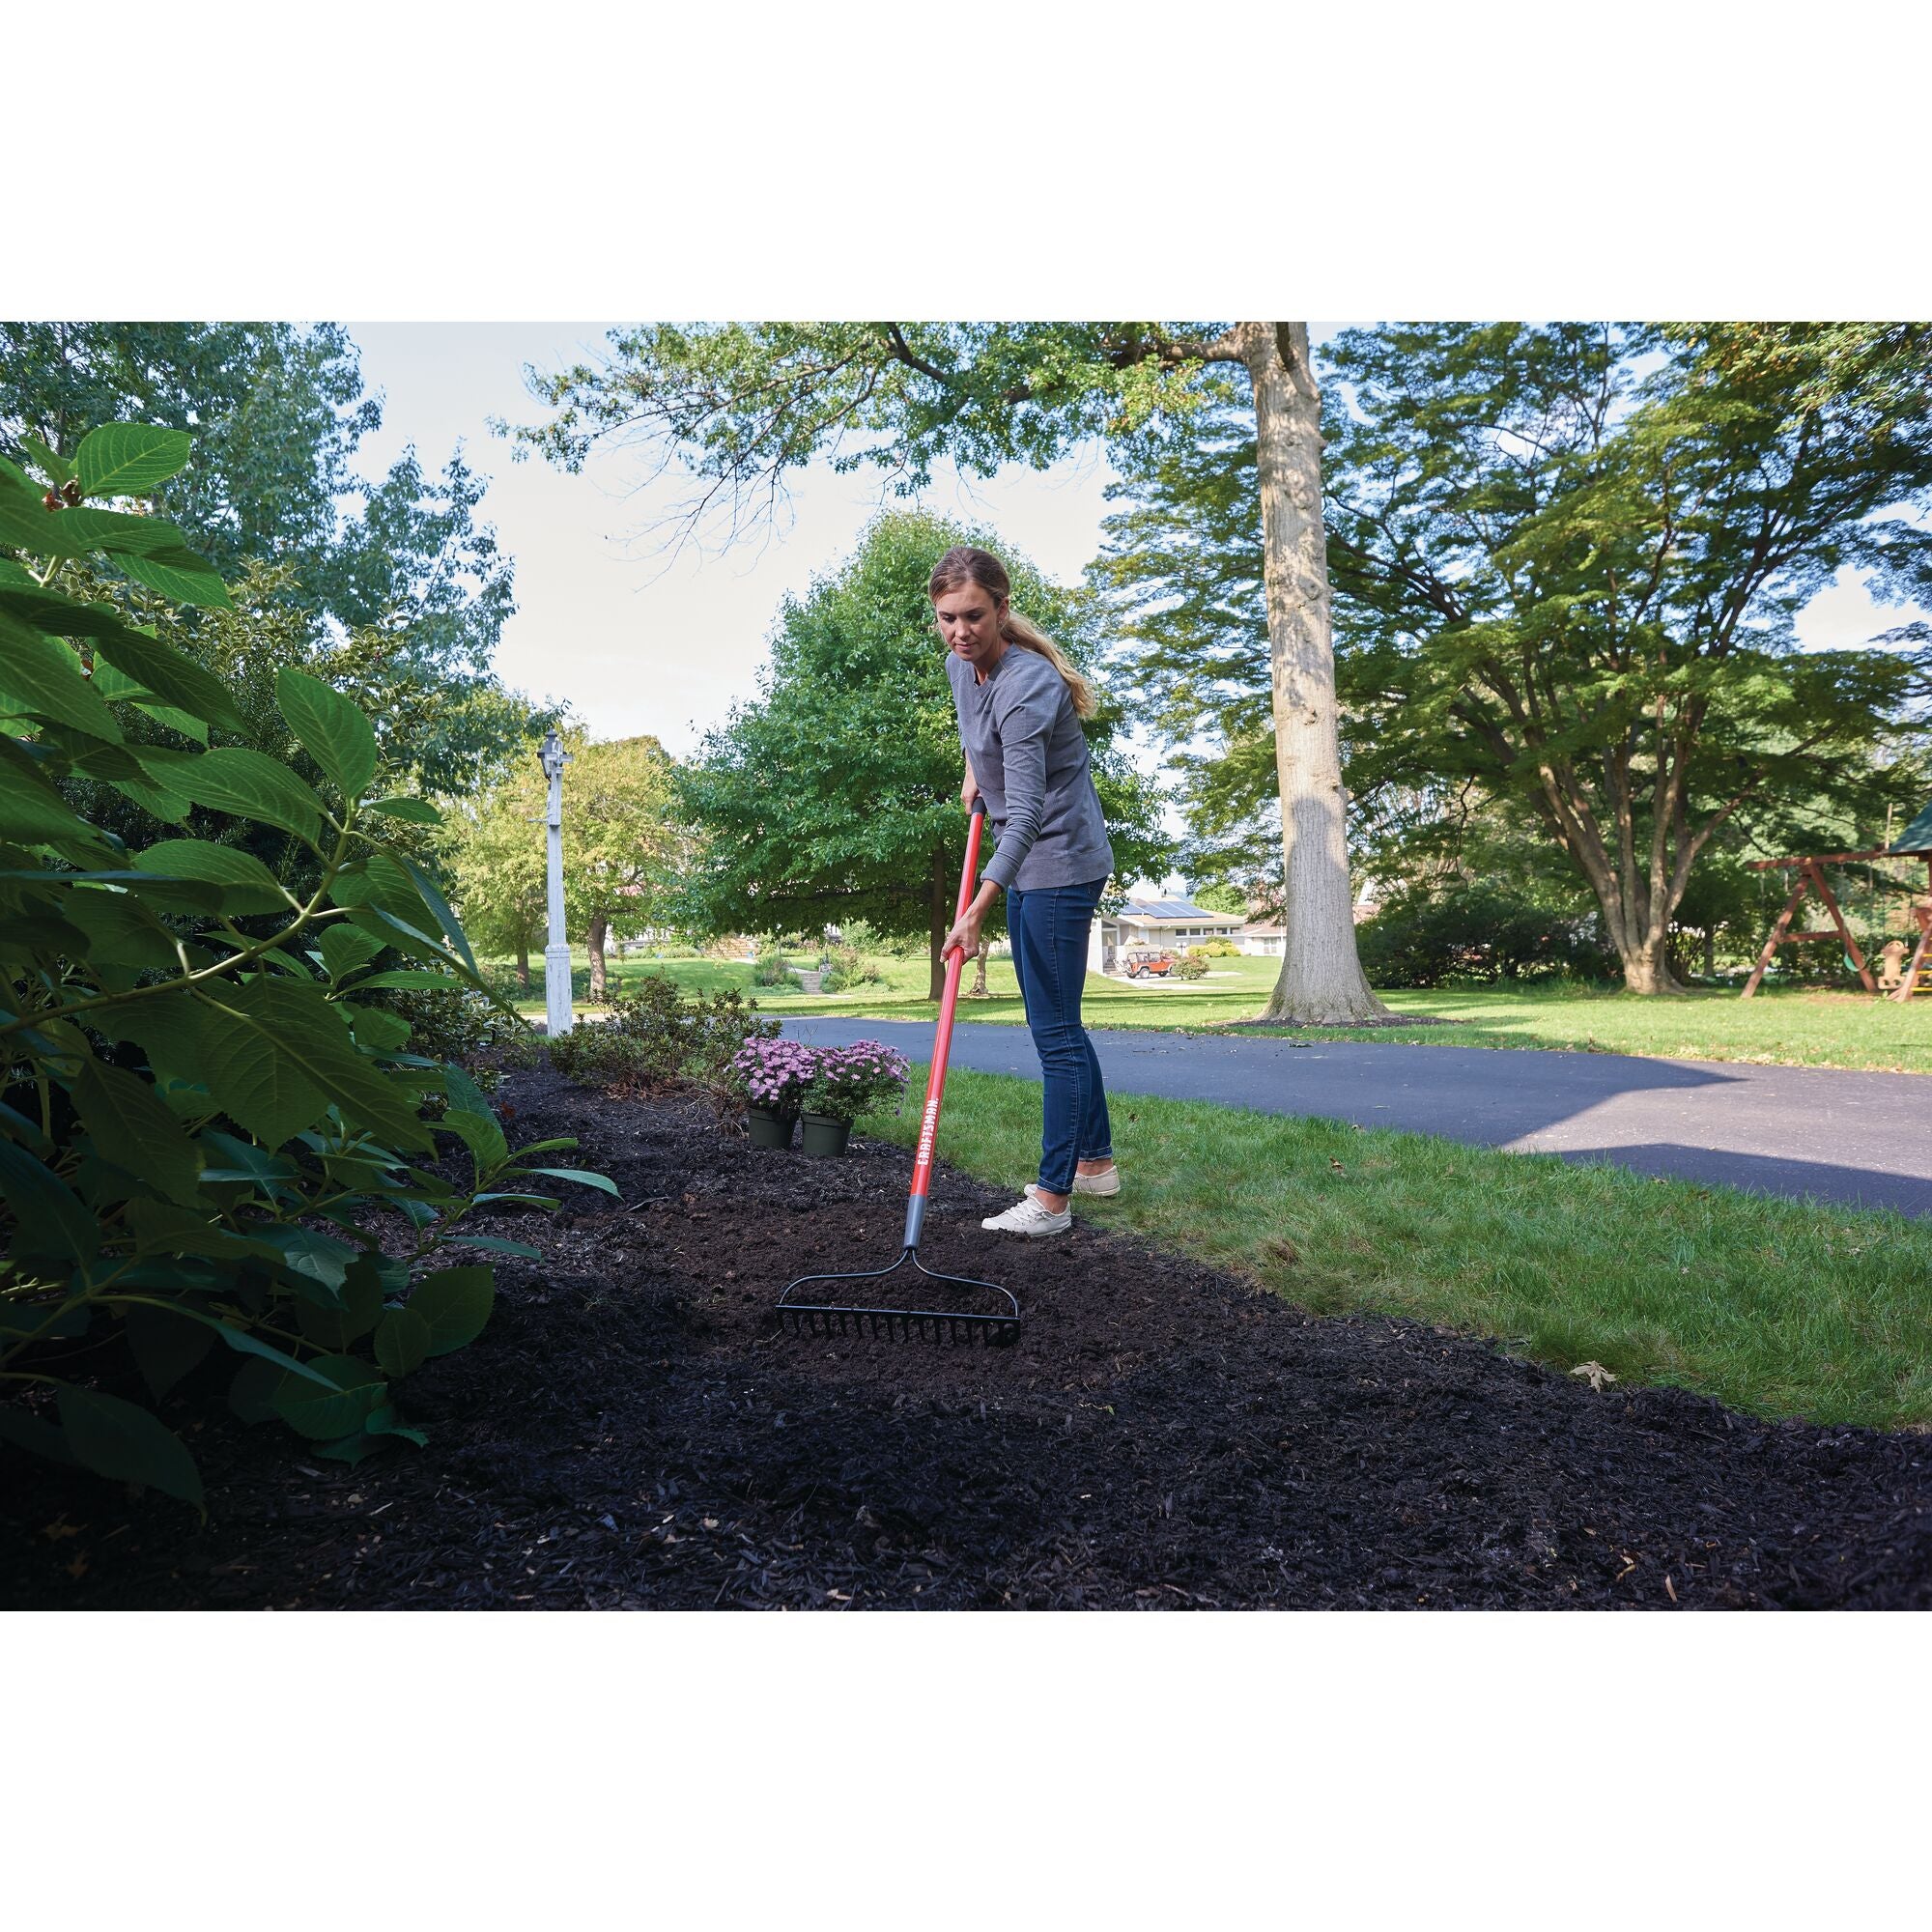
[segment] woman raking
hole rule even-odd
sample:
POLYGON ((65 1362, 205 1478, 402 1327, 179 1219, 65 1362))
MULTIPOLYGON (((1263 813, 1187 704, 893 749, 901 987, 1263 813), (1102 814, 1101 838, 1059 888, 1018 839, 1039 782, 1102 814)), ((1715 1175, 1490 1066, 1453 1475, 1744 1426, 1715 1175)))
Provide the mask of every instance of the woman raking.
POLYGON ((997 845, 974 899, 943 943, 976 952, 985 913, 1004 890, 1013 962, 1043 1079, 1043 1125, 1039 1174, 1015 1206, 981 1222, 986 1230, 1037 1237, 1067 1231, 1072 1193, 1110 1195, 1120 1191, 1100 1066, 1080 1017, 1092 922, 1114 864, 1080 722, 1096 708, 1090 687, 1048 639, 1009 606, 1009 577, 996 556, 963 545, 947 552, 931 573, 928 589, 943 640, 965 760, 962 806, 982 797, 997 845))

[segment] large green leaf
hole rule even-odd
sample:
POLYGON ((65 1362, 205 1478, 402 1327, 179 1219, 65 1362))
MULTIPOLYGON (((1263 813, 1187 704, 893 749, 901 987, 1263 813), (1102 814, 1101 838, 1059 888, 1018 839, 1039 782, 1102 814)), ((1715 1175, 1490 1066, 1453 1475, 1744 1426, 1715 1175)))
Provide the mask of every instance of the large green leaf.
POLYGON ((14 1261, 87 1264, 99 1249, 99 1229, 95 1218, 69 1187, 42 1162, 10 1141, 0 1140, 0 1195, 14 1210, 16 1224, 10 1242, 14 1261))
POLYGON ((103 678, 97 665, 96 683, 102 697, 131 697, 138 692, 233 730, 247 731, 225 682, 185 654, 129 625, 109 606, 79 603, 43 590, 22 590, 0 585, 0 611, 53 637, 85 639, 115 675, 103 678))
POLYGON ((219 886, 221 908, 237 915, 285 910, 293 903, 267 867, 250 853, 208 840, 163 840, 135 855, 130 863, 142 872, 219 886))
POLYGON ((278 826, 313 843, 322 814, 322 804, 311 789, 284 766, 262 753, 239 748, 222 748, 186 759, 172 781, 198 804, 278 826))
POLYGON ((61 1429, 14 1404, 0 1404, 0 1441, 11 1441, 18 1447, 44 1460, 71 1465, 75 1460, 61 1429))
POLYGON ((368 802, 365 809, 396 819, 413 823, 435 825, 442 822, 442 815, 435 806, 422 799, 408 797, 392 797, 368 802))
POLYGON ((337 923, 326 928, 319 942, 319 948, 325 967, 332 980, 338 980, 374 960, 384 951, 381 942, 357 928, 337 923))
POLYGON ((107 661, 125 674, 139 681, 161 704, 176 707, 195 720, 204 720, 239 733, 249 729, 223 681, 172 646, 125 627, 119 635, 95 640, 96 659, 107 661))
POLYGON ((142 1300, 129 1303, 125 1310, 126 1334, 138 1370, 152 1396, 158 1401, 210 1352, 217 1340, 211 1324, 142 1300))
POLYGON ((443 1091, 451 1108, 488 1117, 493 1113, 490 1101, 460 1062, 451 1060, 441 1069, 443 1091))
POLYGON ((386 1401, 387 1384, 373 1367, 344 1353, 316 1358, 309 1366, 336 1385, 331 1394, 307 1381, 291 1377, 284 1379, 273 1396, 275 1411, 298 1433, 316 1439, 336 1438, 360 1428, 367 1416, 386 1401))
POLYGON ((430 1322, 412 1306, 385 1310, 376 1330, 373 1348, 378 1363, 392 1380, 410 1374, 429 1355, 434 1335, 430 1322))
POLYGON ((121 556, 185 556, 193 559, 181 529, 163 520, 81 506, 47 515, 36 548, 39 554, 71 557, 103 551, 121 556))
POLYGON ((201 1480, 191 1457, 176 1435, 148 1411, 131 1403, 95 1391, 65 1384, 58 1389, 58 1406, 64 1435, 77 1461, 95 1472, 115 1479, 150 1485, 199 1507, 204 1499, 201 1480))
POLYGON ((507 1142, 494 1115, 452 1107, 439 1125, 456 1134, 475 1157, 479 1172, 486 1176, 493 1174, 509 1156, 507 1142))
POLYGON ((315 984, 263 976, 216 995, 226 1022, 215 1027, 204 1072, 215 1099, 262 1140, 275 1146, 316 1122, 324 1108, 310 1105, 312 1095, 338 1106, 352 1126, 373 1130, 390 1146, 430 1152, 434 1140, 418 1117, 414 1097, 356 1052, 345 1019, 315 984))
POLYGON ((277 706, 299 741, 351 803, 360 798, 373 778, 378 764, 378 748, 370 722, 356 705, 317 678, 286 666, 276 673, 277 706))
POLYGON ((131 1039, 142 1047, 156 1075, 190 1080, 197 1078, 206 1057, 209 1032, 202 1007, 190 993, 169 991, 151 994, 83 1014, 84 1023, 112 1040, 131 1039))
POLYGON ((73 650, 0 611, 0 696, 6 709, 67 724, 95 738, 118 744, 123 735, 109 709, 83 674, 73 650))
POLYGON ((98 696, 109 701, 133 701, 147 698, 152 696, 142 684, 97 658, 90 680, 98 696))
MULTIPOLYGON (((55 451, 38 437, 23 432, 18 438, 19 443, 53 483, 61 485, 73 478, 76 472, 74 464, 55 451)), ((6 464, 6 471, 31 486, 30 480, 11 464, 6 464)))
POLYGON ((68 808, 60 795, 23 760, 0 755, 0 838, 21 843, 34 844, 92 836, 90 827, 68 808))
POLYGON ((330 1303, 338 1306, 347 1272, 362 1251, 351 1244, 312 1229, 291 1226, 274 1226, 255 1230, 258 1238, 280 1254, 284 1267, 304 1282, 317 1284, 326 1292, 330 1303))
POLYGON ((173 937, 133 895, 78 887, 69 892, 65 916, 87 936, 86 961, 90 968, 118 965, 143 970, 180 970, 173 937))
POLYGON ((213 566, 185 552, 159 556, 123 555, 116 559, 123 572, 151 589, 181 604, 216 609, 233 609, 233 603, 227 587, 213 566))
POLYGON ((435 921, 405 866, 387 851, 379 848, 340 868, 332 889, 337 903, 346 907, 379 909, 426 937, 435 921))
POLYGON ((472 975, 480 979, 480 972, 459 920, 447 902, 433 875, 412 858, 397 854, 424 901, 435 915, 442 935, 472 975))
POLYGON ((115 423, 98 426, 83 439, 75 454, 75 472, 84 492, 91 497, 145 497, 184 468, 191 455, 192 440, 185 432, 144 424, 115 423))
POLYGON ((152 1184, 159 1193, 186 1208, 197 1199, 201 1167, 199 1152, 174 1114, 156 1096, 151 1084, 125 1070, 92 1059, 83 1062, 69 1090, 99 1155, 152 1184))
POLYGON ((297 1379, 308 1381, 322 1389, 335 1386, 325 1376, 244 1329, 227 1321, 213 1321, 213 1325, 220 1337, 233 1350, 258 1358, 258 1365, 270 1364, 277 1365, 297 1379))
POLYGON ((593 1171, 560 1168, 540 1167, 522 1171, 529 1174, 563 1179, 598 1188, 619 1198, 621 1189, 608 1177, 593 1171))
MULTIPOLYGON (((310 1073, 311 1053, 298 1056, 284 1049, 272 1027, 243 1012, 242 998, 247 988, 223 987, 218 995, 199 996, 204 1017, 203 1049, 198 1069, 217 1106, 257 1140, 273 1150, 324 1118, 330 1098, 310 1073)), ((279 983, 258 979, 252 986, 279 983)))
POLYGON ((407 1050, 411 1033, 410 1022, 400 1014, 384 1009, 342 1003, 350 1018, 357 1045, 366 1050, 384 1056, 400 1055, 407 1050))
MULTIPOLYGON (((74 772, 106 782, 157 816, 174 822, 186 818, 191 802, 169 781, 180 766, 175 754, 164 748, 101 744, 85 741, 88 749, 71 755, 74 772)), ((96 687, 99 685, 99 674, 109 668, 97 664, 96 687)))
POLYGON ((285 1372, 268 1359, 254 1359, 244 1363, 237 1373, 230 1386, 228 1401, 231 1411, 245 1424, 256 1425, 275 1420, 277 1415, 275 1400, 287 1378, 285 1372))
POLYGON ((11 487, 0 491, 0 543, 25 550, 35 555, 69 554, 59 548, 54 532, 60 520, 59 514, 46 511, 31 490, 23 492, 11 487))
POLYGON ((422 969, 395 969, 371 976, 358 981, 354 989, 357 994, 382 988, 407 988, 432 990, 446 990, 461 989, 466 982, 453 974, 422 969))
POLYGON ((327 1308, 305 1302, 297 1307, 297 1321, 305 1338, 318 1347, 338 1353, 373 1330, 383 1313, 384 1290, 380 1269, 366 1254, 357 1257, 346 1269, 338 1307, 327 1308))
POLYGON ((463 1265, 434 1271, 417 1284, 406 1305, 426 1322, 431 1336, 427 1352, 435 1356, 450 1352, 470 1343, 485 1327, 494 1304, 494 1272, 488 1265, 463 1265))
POLYGON ((136 700, 136 708, 170 728, 204 745, 208 743, 210 732, 206 722, 175 707, 136 700))

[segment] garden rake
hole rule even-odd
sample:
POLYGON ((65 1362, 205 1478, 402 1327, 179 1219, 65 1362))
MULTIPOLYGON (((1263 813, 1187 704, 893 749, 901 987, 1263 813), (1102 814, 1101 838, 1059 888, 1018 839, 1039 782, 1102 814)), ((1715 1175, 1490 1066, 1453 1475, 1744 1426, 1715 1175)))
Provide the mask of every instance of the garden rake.
MULTIPOLYGON (((947 954, 944 985, 927 1087, 921 1119, 900 1255, 890 1265, 872 1270, 804 1275, 787 1284, 777 1303, 783 1326, 793 1334, 824 1337, 850 1334, 881 1336, 897 1341, 1002 1345, 1017 1340, 1021 1320, 1019 1301, 1009 1290, 983 1280, 935 1271, 921 1262, 918 1252, 930 1184, 938 1120, 965 954, 957 946, 947 954), (828 1284, 880 1281, 896 1273, 909 1263, 917 1274, 947 1289, 975 1292, 1005 1304, 992 1313, 950 1309, 889 1307, 830 1298, 854 1293, 828 1284)), ((972 896, 984 811, 984 801, 974 802, 954 922, 963 917, 972 896)))

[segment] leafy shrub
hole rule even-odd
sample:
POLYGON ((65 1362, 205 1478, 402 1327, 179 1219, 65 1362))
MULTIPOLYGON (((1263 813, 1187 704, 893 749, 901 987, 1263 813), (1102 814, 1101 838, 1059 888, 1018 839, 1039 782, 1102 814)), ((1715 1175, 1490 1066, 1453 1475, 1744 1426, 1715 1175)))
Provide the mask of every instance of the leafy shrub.
POLYGON ((782 950, 774 945, 761 943, 753 963, 752 977, 753 985, 769 989, 789 989, 797 983, 792 978, 788 961, 782 950))
POLYGON ((1197 950, 1182 953, 1176 961, 1172 971, 1172 977, 1183 980, 1198 980, 1206 977, 1209 969, 1207 958, 1197 950))
POLYGON ((721 1099, 734 1092, 730 1062, 747 1040, 776 1037, 779 1022, 762 1020, 735 990, 686 1001, 668 975, 646 974, 639 979, 633 993, 613 1003, 611 1019, 578 1026, 549 1044, 552 1064, 568 1078, 619 1094, 650 1094, 694 1086, 721 1099))
POLYGON ((446 987, 393 987, 372 996, 377 1003, 399 1014, 409 1026, 412 1050, 434 1059, 460 1063, 485 1094, 494 1093, 507 1071, 536 1065, 541 1038, 524 1017, 496 997, 474 988, 459 984, 446 987))
POLYGON ((42 561, 0 560, 0 955, 8 992, 0 1020, 0 1192, 13 1215, 0 1279, 0 1436, 36 1453, 201 1504, 202 1481, 186 1447, 151 1408, 99 1387, 128 1356, 156 1404, 220 1346, 242 1357, 228 1402, 245 1421, 282 1420, 323 1456, 354 1463, 397 1437, 420 1443, 394 1392, 416 1365, 473 1340, 492 1312, 494 1274, 472 1252, 534 1252, 465 1226, 487 1200, 555 1201, 526 1191, 535 1174, 607 1186, 605 1178, 524 1163, 569 1141, 511 1151, 487 1100, 461 1065, 412 1049, 412 1020, 379 1002, 385 992, 480 987, 473 956, 437 885, 394 831, 436 818, 420 800, 379 796, 377 739, 364 714, 323 682, 285 667, 274 682, 281 718, 326 779, 321 791, 257 749, 208 746, 213 732, 246 733, 228 688, 200 664, 128 622, 115 604, 73 602, 51 587, 61 561, 103 552, 129 577, 183 603, 227 607, 226 586, 168 523, 86 506, 86 498, 149 494, 187 461, 185 434, 126 423, 97 429, 41 483, 0 459, 0 544, 42 561), (75 810, 79 780, 107 788, 166 827, 185 828, 195 807, 233 819, 257 846, 293 855, 280 877, 250 849, 177 831, 136 850, 75 810), (423 1105, 433 1095, 471 1160, 470 1186, 443 1178, 423 1105), (171 749, 144 740, 144 717, 179 735, 171 749), (415 963, 378 971, 385 951, 415 963))
POLYGON ((1594 944, 1585 922, 1568 918, 1492 887, 1469 883, 1442 893, 1417 889, 1392 895, 1357 932, 1358 954, 1372 984, 1429 988, 1448 980, 1490 982, 1568 972, 1593 977, 1601 970, 1601 949, 1594 944))
POLYGON ((1195 945, 1192 951, 1207 958, 1240 957, 1240 950, 1237 944, 1229 939, 1216 937, 1195 945))
POLYGON ((885 976, 876 964, 854 945, 839 945, 828 948, 829 969, 821 983, 821 990, 829 992, 847 990, 869 983, 883 983, 885 976))

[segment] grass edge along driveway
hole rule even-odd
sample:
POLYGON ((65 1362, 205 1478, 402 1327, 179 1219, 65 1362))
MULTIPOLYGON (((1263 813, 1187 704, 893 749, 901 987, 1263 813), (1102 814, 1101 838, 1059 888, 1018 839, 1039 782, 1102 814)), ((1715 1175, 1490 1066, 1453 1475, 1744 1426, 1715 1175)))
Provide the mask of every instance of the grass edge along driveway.
MULTIPOLYGON (((1373 1029, 1267 1029, 1271 1035, 1308 1040, 1627 1053, 1652 1057, 1932 1074, 1932 996, 1906 1007, 1858 994, 1791 987, 1769 988, 1747 1003, 1732 989, 1698 989, 1679 997, 1646 999, 1616 989, 1566 982, 1386 991, 1381 996, 1407 1024, 1373 1029)), ((881 956, 872 961, 885 980, 841 994, 810 996, 794 989, 756 988, 748 964, 704 959, 628 957, 611 962, 619 989, 653 972, 673 978, 687 996, 735 988, 774 1018, 826 1016, 932 1021, 925 962, 881 956)), ((1128 983, 1090 974, 1083 997, 1088 1026, 1212 1033, 1263 1010, 1279 963, 1265 958, 1221 958, 1208 980, 1190 983, 1128 983)), ((990 961, 988 999, 962 1001, 960 1017, 987 1023, 1024 1024, 1009 959, 990 961)), ((540 969, 531 993, 513 993, 519 1007, 533 1017, 544 1012, 540 969)), ((600 1009, 579 1002, 586 1017, 600 1009)))
MULTIPOLYGON (((1077 1218, 1226 1267, 1315 1314, 1375 1313, 1450 1327, 1563 1370, 1595 1361, 1628 1386, 1652 1383, 1696 1391, 1757 1417, 1886 1429, 1932 1427, 1932 1226, 1888 1212, 1826 1208, 1547 1156, 1482 1150, 1433 1137, 1187 1102, 1123 1095, 1113 1107, 1114 1143, 1126 1183, 1117 1199, 1078 1201, 1077 1218)), ((1037 1082, 953 1069, 949 1075, 938 1152, 962 1170, 1015 1189, 1037 1171, 1039 1122, 1037 1082)), ((917 1067, 903 1114, 863 1120, 861 1133, 911 1145, 924 1072, 917 1067)))

